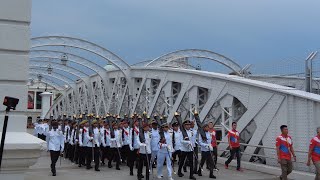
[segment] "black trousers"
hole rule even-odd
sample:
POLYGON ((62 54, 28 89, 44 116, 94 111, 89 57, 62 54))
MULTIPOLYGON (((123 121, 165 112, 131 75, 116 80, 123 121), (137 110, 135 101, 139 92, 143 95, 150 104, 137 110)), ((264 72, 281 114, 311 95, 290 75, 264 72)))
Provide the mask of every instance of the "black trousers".
POLYGON ((69 158, 69 143, 65 143, 64 146, 65 147, 64 150, 64 156, 65 158, 69 158))
POLYGON ((227 165, 233 160, 234 156, 235 155, 236 155, 237 161, 237 169, 239 169, 241 164, 240 163, 240 147, 236 148, 232 148, 232 150, 230 150, 230 154, 231 154, 227 161, 224 163, 227 165))
POLYGON ((70 144, 69 142, 68 152, 69 156, 68 155, 69 160, 73 162, 74 156, 74 154, 75 146, 70 144))
POLYGON ((199 147, 198 149, 198 144, 195 144, 194 151, 194 169, 193 169, 195 173, 197 171, 198 165, 198 153, 199 147))
POLYGON ((79 145, 77 144, 78 145, 74 145, 73 148, 73 160, 72 161, 77 164, 79 163, 79 145))
POLYGON ((78 152, 79 156, 77 157, 79 157, 78 161, 79 165, 85 165, 86 150, 86 147, 79 146, 79 151, 78 152))
POLYGON ((60 153, 60 151, 54 151, 50 150, 51 164, 51 171, 52 173, 56 173, 56 167, 55 169, 56 163, 58 160, 60 153))
POLYGON ((175 151, 172 155, 173 160, 176 161, 177 159, 177 155, 179 159, 178 164, 179 164, 181 153, 181 152, 182 151, 179 150, 175 151))
POLYGON ((123 162, 127 162, 128 160, 128 156, 130 152, 130 149, 129 145, 124 145, 123 147, 122 145, 121 152, 122 160, 123 162))
POLYGON ((108 165, 111 165, 113 158, 116 162, 116 168, 119 168, 120 162, 120 158, 119 154, 120 152, 120 148, 118 152, 118 149, 116 148, 110 148, 110 157, 114 157, 112 158, 110 158, 108 162, 108 165))
POLYGON ((38 134, 38 138, 43 139, 41 140, 46 141, 46 136, 43 134, 38 134))
POLYGON ((102 147, 102 163, 106 163, 105 162, 106 157, 109 161, 111 159, 110 146, 105 146, 107 147, 102 147))
POLYGON ((150 168, 149 166, 150 162, 151 154, 140 154, 138 169, 137 173, 138 177, 138 180, 140 176, 141 178, 142 174, 143 166, 146 166, 146 177, 145 175, 146 180, 149 180, 149 172, 150 168))
POLYGON ((129 169, 130 167, 130 172, 134 172, 133 171, 134 164, 138 155, 137 153, 138 149, 134 149, 133 151, 129 151, 128 161, 129 169))
POLYGON ((214 174, 213 173, 213 168, 215 168, 215 167, 214 163, 213 158, 210 151, 202 151, 201 154, 201 160, 199 168, 199 171, 201 171, 201 169, 206 161, 209 168, 210 172, 210 175, 214 174))
POLYGON ((178 174, 181 174, 181 170, 183 166, 186 159, 186 157, 189 162, 190 164, 190 177, 193 176, 194 171, 192 170, 194 170, 193 163, 193 152, 191 151, 192 152, 187 152, 181 151, 181 159, 179 160, 180 162, 178 172, 178 174))
POLYGON ((99 159, 100 153, 100 149, 96 144, 95 147, 86 147, 86 167, 89 168, 91 167, 92 156, 93 156, 95 165, 95 169, 99 169, 99 165, 100 163, 99 159))

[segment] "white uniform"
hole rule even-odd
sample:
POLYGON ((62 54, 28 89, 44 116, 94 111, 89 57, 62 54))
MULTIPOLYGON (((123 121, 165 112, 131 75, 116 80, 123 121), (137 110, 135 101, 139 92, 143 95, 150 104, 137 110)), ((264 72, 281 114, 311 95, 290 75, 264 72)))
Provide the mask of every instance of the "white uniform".
POLYGON ((100 147, 101 141, 101 135, 100 131, 98 127, 94 128, 93 129, 93 140, 94 146, 100 147))
POLYGON ((140 142, 140 137, 139 140, 140 148, 139 153, 144 154, 151 154, 151 141, 150 134, 151 136, 150 132, 144 132, 145 141, 144 143, 140 142))
POLYGON ((122 143, 122 140, 121 131, 117 130, 114 130, 114 133, 115 137, 110 139, 110 148, 120 148, 122 143))
POLYGON ((177 131, 173 131, 173 133, 172 137, 175 143, 174 144, 173 150, 174 149, 176 151, 181 150, 181 145, 182 147, 181 141, 182 137, 182 133, 179 128, 177 131))
POLYGON ((159 131, 157 128, 156 130, 152 128, 151 133, 151 152, 152 150, 151 159, 151 163, 153 163, 155 158, 156 158, 157 155, 159 150, 159 146, 160 136, 159 131))
POLYGON ((168 132, 164 132, 164 136, 166 140, 166 143, 159 143, 159 150, 157 156, 157 174, 159 178, 162 176, 162 172, 164 161, 166 160, 167 169, 168 173, 168 177, 171 178, 172 176, 172 172, 171 159, 173 150, 172 145, 172 138, 170 133, 168 132))
POLYGON ((130 130, 130 135, 132 135, 132 131, 134 131, 134 141, 132 145, 132 141, 130 138, 130 141, 129 146, 131 150, 136 149, 140 149, 139 138, 139 128, 135 127, 133 127, 135 128, 130 130))
POLYGON ((47 146, 48 150, 53 151, 61 151, 61 153, 64 149, 64 137, 62 133, 62 131, 56 129, 56 130, 53 129, 47 132, 46 131, 46 136, 47 146))
POLYGON ((195 139, 197 138, 193 137, 196 135, 190 130, 186 130, 187 134, 189 138, 189 140, 184 140, 182 134, 181 137, 181 143, 182 143, 181 147, 181 151, 188 152, 194 151, 193 150, 195 146, 195 139))
POLYGON ((127 128, 123 128, 122 132, 123 136, 122 142, 123 140, 123 145, 129 145, 131 140, 130 128, 128 126, 127 128))
POLYGON ((108 147, 106 146, 110 147, 110 129, 107 129, 103 128, 101 134, 102 132, 101 140, 103 147, 108 147))

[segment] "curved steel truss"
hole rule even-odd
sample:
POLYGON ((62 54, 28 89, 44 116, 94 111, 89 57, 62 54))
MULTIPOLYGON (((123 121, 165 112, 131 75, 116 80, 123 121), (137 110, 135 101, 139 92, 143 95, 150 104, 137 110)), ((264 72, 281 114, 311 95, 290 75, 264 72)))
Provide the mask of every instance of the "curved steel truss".
POLYGON ((95 54, 103 58, 108 61, 109 61, 115 66, 121 70, 124 71, 128 69, 130 69, 130 65, 129 65, 123 60, 118 56, 112 52, 98 45, 88 41, 82 39, 70 37, 60 36, 45 36, 41 37, 36 37, 31 39, 31 43, 32 43, 31 47, 34 48, 48 46, 58 46, 71 47, 81 49, 95 54))
MULTIPOLYGON (((60 91, 64 90, 63 89, 63 87, 62 87, 58 84, 55 82, 51 80, 46 78, 47 77, 43 77, 41 81, 42 82, 47 84, 60 91)), ((29 73, 29 80, 37 80, 38 76, 37 78, 37 74, 35 74, 29 73)))
POLYGON ((240 65, 239 65, 234 61, 227 57, 217 53, 210 51, 206 50, 194 49, 184 49, 186 50, 181 50, 169 53, 159 57, 146 64, 145 66, 163 66, 173 61, 184 58, 203 58, 215 61, 227 67, 236 73, 241 74, 242 69, 240 65))
POLYGON ((52 60, 53 61, 60 62, 62 56, 66 55, 68 57, 68 61, 75 63, 90 69, 95 72, 101 76, 106 72, 106 69, 105 69, 94 62, 80 56, 65 52, 60 51, 48 50, 31 50, 30 53, 30 60, 44 60, 48 61, 52 60))

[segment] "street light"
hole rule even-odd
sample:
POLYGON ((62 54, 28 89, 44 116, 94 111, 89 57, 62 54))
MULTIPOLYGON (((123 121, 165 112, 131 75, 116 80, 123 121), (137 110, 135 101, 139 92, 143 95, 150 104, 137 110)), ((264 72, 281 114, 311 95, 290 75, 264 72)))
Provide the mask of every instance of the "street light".
POLYGON ((68 57, 66 53, 64 53, 63 55, 62 53, 61 60, 61 64, 65 66, 67 65, 68 57))
POLYGON ((51 65, 50 63, 47 67, 47 70, 48 74, 51 74, 53 70, 52 66, 51 65))
POLYGON ((41 74, 38 74, 37 77, 39 82, 41 82, 41 81, 43 77, 41 74))

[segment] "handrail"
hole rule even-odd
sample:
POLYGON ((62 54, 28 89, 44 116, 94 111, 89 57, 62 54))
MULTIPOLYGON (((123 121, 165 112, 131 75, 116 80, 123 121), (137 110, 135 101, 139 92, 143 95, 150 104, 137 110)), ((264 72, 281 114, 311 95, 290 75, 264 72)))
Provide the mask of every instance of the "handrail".
MULTIPOLYGON (((275 147, 271 147, 258 145, 252 145, 244 143, 240 143, 240 145, 245 146, 261 148, 268 149, 276 150, 276 148, 275 147)), ((245 153, 241 152, 242 155, 254 156, 264 158, 273 159, 277 160, 277 158, 273 156, 268 156, 256 154, 245 153)), ((307 153, 305 154, 309 153, 307 151, 295 150, 296 153, 307 153)), ((293 163, 297 163, 306 164, 306 161, 296 161, 293 163)), ((217 140, 218 143, 223 143, 228 144, 228 142, 217 140)), ((227 152, 230 150, 219 150, 217 151, 223 152, 227 152)))

